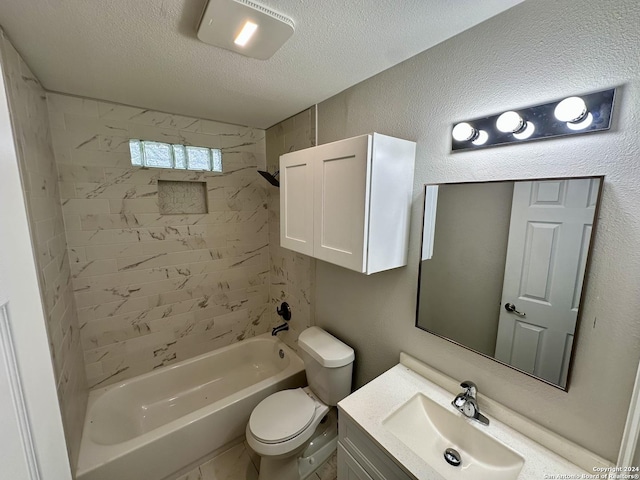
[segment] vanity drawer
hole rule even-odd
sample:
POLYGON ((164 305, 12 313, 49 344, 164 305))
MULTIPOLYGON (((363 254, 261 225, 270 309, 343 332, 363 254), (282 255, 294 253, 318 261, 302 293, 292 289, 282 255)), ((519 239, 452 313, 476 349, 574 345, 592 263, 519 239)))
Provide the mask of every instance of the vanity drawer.
MULTIPOLYGON (((364 470, 372 480, 416 480, 411 476, 406 473, 365 433, 345 414, 339 415, 339 449, 341 445, 346 451, 364 470)), ((339 480, 346 480, 353 477, 339 477, 339 480)))

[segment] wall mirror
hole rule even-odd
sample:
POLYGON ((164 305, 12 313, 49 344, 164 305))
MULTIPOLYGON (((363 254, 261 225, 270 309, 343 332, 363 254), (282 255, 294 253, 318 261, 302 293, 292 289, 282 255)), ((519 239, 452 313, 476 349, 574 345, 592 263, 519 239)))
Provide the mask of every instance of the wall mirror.
POLYGON ((422 249, 419 281, 416 326, 558 387, 566 390, 581 302, 603 182, 603 177, 576 177, 568 178, 426 185, 422 249))

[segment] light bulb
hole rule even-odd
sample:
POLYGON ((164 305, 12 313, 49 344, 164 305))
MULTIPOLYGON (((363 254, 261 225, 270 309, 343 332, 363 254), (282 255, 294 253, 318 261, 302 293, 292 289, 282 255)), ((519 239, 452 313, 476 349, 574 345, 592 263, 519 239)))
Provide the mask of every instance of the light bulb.
POLYGON ((475 140, 478 136, 478 130, 476 129, 468 123, 463 122, 454 126, 452 131, 452 135, 455 140, 460 142, 464 141, 475 140))
POLYGON ((583 119, 587 112, 586 104, 582 98, 573 96, 575 97, 569 97, 561 101, 556 107, 554 111, 554 114, 557 119, 563 122, 577 122, 583 119))
POLYGON ((525 127, 525 123, 522 117, 517 113, 513 111, 507 111, 499 116, 496 122, 496 128, 500 131, 504 133, 511 133, 520 132, 525 127))
POLYGON ((487 141, 489 137, 488 133, 483 130, 478 131, 477 139, 472 141, 473 144, 477 146, 484 145, 487 141))
POLYGON ((526 124, 525 128, 521 131, 513 134, 513 137, 519 140, 523 140, 529 138, 535 131, 535 125, 531 122, 526 122, 526 124))
POLYGON ((569 129, 574 130, 581 130, 586 128, 591 125, 591 124, 593 120, 593 115, 590 113, 588 113, 585 119, 579 122, 567 122, 566 125, 569 129))

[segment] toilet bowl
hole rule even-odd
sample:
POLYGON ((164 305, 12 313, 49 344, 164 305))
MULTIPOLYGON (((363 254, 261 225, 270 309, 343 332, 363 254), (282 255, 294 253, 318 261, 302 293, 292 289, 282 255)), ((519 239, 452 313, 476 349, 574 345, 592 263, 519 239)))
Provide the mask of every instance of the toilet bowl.
MULTIPOLYGON (((331 408, 315 397, 309 387, 276 392, 259 404, 252 413, 246 428, 247 443, 261 458, 259 480, 277 479, 282 480, 296 480, 305 478, 314 471, 310 470, 304 477, 301 468, 308 470, 309 465, 303 461, 300 455, 309 445, 321 422, 326 418, 331 408)), ((319 460, 320 465, 327 458, 319 460)), ((329 451, 327 457, 333 453, 329 451)))
POLYGON ((350 393, 352 368, 354 354, 352 349, 318 327, 311 327, 300 334, 298 341, 305 365, 309 387, 278 391, 260 402, 253 411, 246 428, 247 443, 261 457, 260 464, 259 480, 303 480, 308 477, 331 456, 337 445, 337 402, 350 393))

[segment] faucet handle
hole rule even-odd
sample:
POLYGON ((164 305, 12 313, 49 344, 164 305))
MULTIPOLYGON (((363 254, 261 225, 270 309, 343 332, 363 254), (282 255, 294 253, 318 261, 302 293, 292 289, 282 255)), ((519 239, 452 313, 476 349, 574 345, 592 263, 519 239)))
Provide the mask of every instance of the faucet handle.
POLYGON ((286 302, 282 302, 280 306, 281 307, 276 307, 276 311, 279 316, 282 316, 285 321, 289 321, 290 320, 292 315, 290 305, 286 302))
POLYGON ((459 385, 466 390, 466 394, 474 398, 476 397, 477 393, 477 387, 475 383, 467 380, 468 381, 464 381, 459 385))

